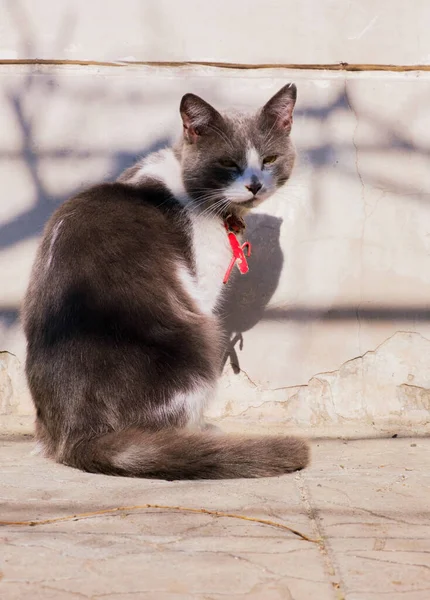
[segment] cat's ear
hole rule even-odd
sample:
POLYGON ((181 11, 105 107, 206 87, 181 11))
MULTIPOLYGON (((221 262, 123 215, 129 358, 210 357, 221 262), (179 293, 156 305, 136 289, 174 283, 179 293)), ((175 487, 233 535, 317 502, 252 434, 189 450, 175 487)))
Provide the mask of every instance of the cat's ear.
POLYGON ((202 99, 194 94, 189 93, 183 96, 180 106, 180 111, 183 123, 184 137, 189 143, 196 143, 200 137, 204 135, 210 125, 222 122, 222 116, 212 106, 202 99))
POLYGON ((297 96, 297 89, 294 83, 289 83, 282 88, 262 107, 261 116, 266 124, 272 127, 275 126, 289 134, 291 130, 293 119, 293 112, 297 96))

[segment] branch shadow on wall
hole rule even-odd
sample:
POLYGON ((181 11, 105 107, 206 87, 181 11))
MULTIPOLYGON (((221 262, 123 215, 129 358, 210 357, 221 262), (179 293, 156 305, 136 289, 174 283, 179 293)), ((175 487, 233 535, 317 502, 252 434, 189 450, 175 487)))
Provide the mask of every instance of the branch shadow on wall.
MULTIPOLYGON (((107 152, 95 152, 91 150, 68 148, 60 148, 47 151, 41 150, 36 143, 35 129, 38 115, 26 110, 25 102, 34 91, 50 82, 51 94, 55 94, 52 75, 46 77, 29 73, 22 85, 7 91, 6 98, 15 118, 15 124, 20 135, 20 151, 13 153, 6 150, 0 150, 0 159, 13 160, 24 165, 31 185, 27 187, 32 190, 31 207, 4 223, 0 224, 0 252, 7 250, 15 245, 40 236, 47 221, 58 206, 87 186, 84 184, 70 188, 65 193, 56 195, 49 192, 42 173, 47 160, 52 168, 61 161, 74 160, 89 160, 102 157, 107 159, 109 166, 108 173, 104 181, 114 181, 123 170, 132 165, 136 160, 160 149, 168 144, 169 139, 163 136, 136 152, 128 152, 113 149, 107 152)), ((5 328, 13 327, 19 317, 19 310, 17 306, 8 306, 0 305, 0 324, 5 328)), ((99 88, 98 95, 102 98, 107 96, 105 88, 99 88)))
MULTIPOLYGON (((8 222, 0 226, 0 251, 25 240, 41 234, 46 223, 54 211, 65 201, 79 192, 84 186, 74 188, 62 195, 51 195, 46 189, 39 177, 39 166, 40 158, 25 139, 25 146, 22 155, 36 191, 34 205, 31 209, 27 210, 8 222)), ((136 153, 114 152, 110 153, 111 165, 110 173, 103 181, 114 181, 124 169, 130 166, 139 158, 143 158, 147 155, 165 146, 168 141, 165 137, 136 153)), ((52 156, 52 160, 61 159, 67 159, 67 153, 60 151, 52 156)), ((91 159, 91 152, 88 152, 86 159, 91 159)), ((27 139, 31 139, 31 132, 27 139)))

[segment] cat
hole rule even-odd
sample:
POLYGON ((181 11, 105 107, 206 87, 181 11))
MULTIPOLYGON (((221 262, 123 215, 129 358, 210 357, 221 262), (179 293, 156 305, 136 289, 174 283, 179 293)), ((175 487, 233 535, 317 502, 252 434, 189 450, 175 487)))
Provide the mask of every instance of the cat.
POLYGON ((296 155, 290 137, 297 86, 288 83, 253 115, 229 112, 224 115, 194 93, 183 96, 180 106, 184 134, 176 145, 152 154, 127 170, 114 182, 97 185, 65 202, 47 222, 21 312, 27 343, 26 375, 36 410, 36 438, 43 454, 56 461, 89 472, 124 476, 168 479, 211 479, 274 476, 304 468, 309 461, 309 447, 303 439, 284 436, 233 436, 215 433, 204 426, 203 411, 213 396, 220 373, 223 345, 216 309, 222 296, 223 278, 232 256, 225 225, 227 217, 240 223, 248 211, 262 202, 289 179, 296 155))

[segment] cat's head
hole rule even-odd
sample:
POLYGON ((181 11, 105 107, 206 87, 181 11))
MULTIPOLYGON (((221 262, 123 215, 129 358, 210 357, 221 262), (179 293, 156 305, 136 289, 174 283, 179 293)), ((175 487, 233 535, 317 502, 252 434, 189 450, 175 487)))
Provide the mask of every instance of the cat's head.
POLYGON ((180 109, 183 125, 183 140, 181 154, 184 184, 188 194, 198 204, 214 214, 223 214, 232 208, 241 213, 256 206, 266 199, 289 179, 294 164, 295 152, 290 137, 297 92, 295 84, 287 84, 275 95, 255 115, 221 113, 195 94, 187 94, 182 98, 180 109))

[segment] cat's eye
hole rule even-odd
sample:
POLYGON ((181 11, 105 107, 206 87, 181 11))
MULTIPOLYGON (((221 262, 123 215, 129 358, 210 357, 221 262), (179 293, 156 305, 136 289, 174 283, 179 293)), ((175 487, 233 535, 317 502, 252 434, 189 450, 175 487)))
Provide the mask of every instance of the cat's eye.
POLYGON ((273 164, 276 161, 278 157, 277 155, 272 155, 265 157, 263 160, 263 165, 273 164))
POLYGON ((228 159, 221 159, 220 161, 219 159, 219 164, 223 167, 230 169, 239 169, 238 165, 232 160, 228 159))

